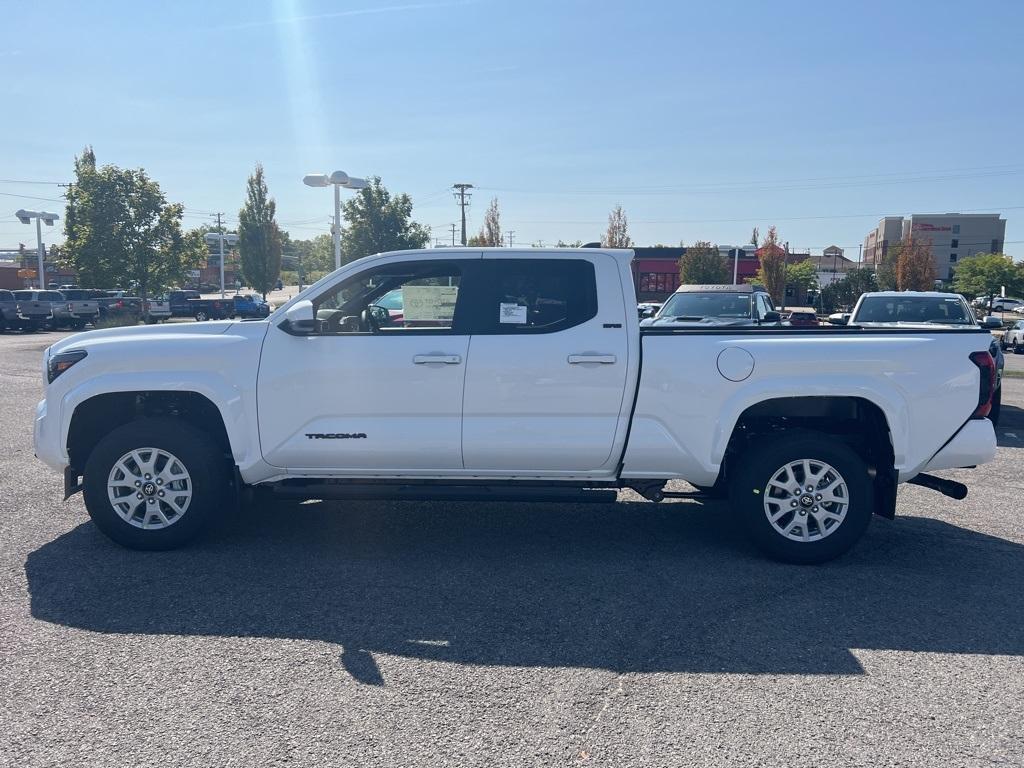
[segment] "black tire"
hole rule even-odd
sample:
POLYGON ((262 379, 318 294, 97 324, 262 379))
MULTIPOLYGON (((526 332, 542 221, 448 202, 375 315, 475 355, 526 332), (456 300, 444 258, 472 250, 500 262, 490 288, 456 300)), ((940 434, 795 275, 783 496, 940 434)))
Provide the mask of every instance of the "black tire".
POLYGON ((134 421, 119 427, 100 440, 86 463, 83 482, 84 501, 91 518, 104 534, 117 543, 127 548, 141 550, 166 550, 181 546, 199 535, 226 509, 231 498, 231 477, 224 453, 206 433, 188 424, 167 419, 153 418, 134 421), (147 530, 131 524, 119 515, 108 497, 107 483, 115 464, 131 450, 145 448, 159 449, 173 455, 190 476, 192 497, 183 513, 166 527, 147 530))
MULTIPOLYGON (((770 557, 789 563, 810 564, 822 563, 838 557, 853 547, 866 531, 873 513, 873 495, 867 465, 851 448, 829 435, 811 432, 792 433, 749 449, 736 461, 730 488, 731 503, 753 542, 770 557), (796 462, 804 459, 827 464, 837 471, 845 483, 849 500, 844 517, 831 528, 826 520, 827 533, 821 537, 817 519, 809 513, 812 508, 804 509, 802 500, 791 515, 804 511, 802 518, 808 527, 804 532, 815 536, 811 540, 799 541, 787 537, 770 522, 766 508, 765 495, 769 489, 769 481, 790 462, 796 462)), ((797 518, 783 515, 780 525, 790 525, 797 518)), ((794 475, 794 485, 799 478, 794 475)))
POLYGON ((1022 351, 1022 349, 1015 338, 1011 344, 1011 350, 1013 354, 1020 354, 1022 351))
POLYGON ((202 310, 196 312, 195 319, 197 322, 201 322, 209 320, 209 316, 207 312, 202 310))
POLYGON ((72 322, 70 327, 74 330, 80 331, 84 329, 86 325, 87 321, 83 319, 77 319, 72 322))

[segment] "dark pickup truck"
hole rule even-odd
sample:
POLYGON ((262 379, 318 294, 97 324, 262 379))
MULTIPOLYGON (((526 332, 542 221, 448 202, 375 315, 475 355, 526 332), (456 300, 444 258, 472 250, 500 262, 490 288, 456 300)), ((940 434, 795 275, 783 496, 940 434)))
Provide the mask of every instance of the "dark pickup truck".
MULTIPOLYGON (((211 299, 191 298, 186 301, 190 310, 187 314, 193 316, 196 321, 216 320, 227 319, 234 316, 234 301, 229 298, 222 299, 218 298, 211 299)), ((172 314, 175 312, 172 305, 172 314)))

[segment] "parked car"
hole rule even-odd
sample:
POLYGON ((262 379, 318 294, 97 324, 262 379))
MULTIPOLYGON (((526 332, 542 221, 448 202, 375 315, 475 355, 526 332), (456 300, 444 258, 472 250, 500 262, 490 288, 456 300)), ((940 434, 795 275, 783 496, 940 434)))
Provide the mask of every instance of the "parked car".
POLYGON ((188 542, 216 519, 248 485, 288 498, 461 499, 614 502, 618 488, 629 488, 654 502, 664 499, 671 479, 730 490, 736 519, 769 555, 792 562, 821 562, 845 552, 861 538, 873 515, 894 516, 897 483, 911 481, 959 498, 967 488, 930 472, 978 465, 994 458, 997 438, 988 416, 995 379, 988 334, 980 328, 828 328, 807 336, 783 328, 639 326, 629 250, 505 249, 471 259, 462 248, 384 253, 351 262, 263 320, 104 330, 56 343, 43 354, 48 383, 35 415, 35 454, 63 476, 67 497, 83 489, 86 508, 99 529, 122 546, 162 550, 188 542), (406 323, 445 321, 445 326, 381 326, 377 298, 402 286, 406 323), (417 289, 414 314, 408 288, 417 289))
POLYGON ((794 310, 789 313, 787 321, 790 326, 797 327, 818 327, 820 323, 816 314, 813 310, 794 310))
POLYGON ((261 296, 254 294, 236 294, 233 298, 233 304, 231 317, 248 318, 246 319, 267 317, 270 313, 270 306, 261 296))
POLYGON ((993 316, 985 316, 979 321, 962 295, 954 293, 934 292, 870 292, 862 295, 855 306, 849 324, 867 328, 929 328, 939 326, 953 328, 979 327, 988 331, 991 338, 989 351, 996 365, 996 378, 990 420, 997 424, 1001 410, 1001 383, 1005 361, 1001 345, 991 334, 992 330, 1001 326, 1001 320, 993 316))
POLYGON ((641 320, 651 318, 657 315, 663 304, 656 302, 642 302, 637 304, 638 316, 641 320))
POLYGON ((682 285, 667 300, 654 318, 641 321, 642 327, 700 328, 717 327, 778 327, 782 325, 781 314, 775 310, 770 296, 762 286, 744 285, 682 285))
POLYGON ((142 303, 142 318, 147 324, 151 324, 164 321, 172 316, 170 301, 167 297, 162 296, 148 299, 142 303))
POLYGON ((17 328, 21 328, 21 321, 19 316, 18 305, 13 293, 8 290, 0 289, 0 331, 17 328))
POLYGON ((1015 354, 1019 354, 1024 353, 1024 320, 1020 320, 1013 323, 1004 333, 1000 341, 1001 349, 1010 351, 1015 354))
POLYGON ((88 289, 73 288, 61 290, 61 294, 67 302, 67 316, 63 311, 59 313, 55 311, 55 325, 66 325, 80 331, 88 323, 95 323, 101 312, 101 303, 95 292, 88 289))
POLYGON ((45 327, 51 327, 53 320, 52 301, 40 296, 50 292, 29 289, 12 292, 17 303, 20 325, 21 329, 35 332, 45 327))
POLYGON ((388 292, 383 296, 376 300, 375 305, 384 309, 388 312, 391 324, 400 324, 404 316, 404 307, 402 289, 398 288, 388 292))
POLYGON ((197 321, 218 320, 227 319, 232 316, 234 309, 234 302, 231 298, 219 299, 190 298, 186 301, 190 310, 190 315, 197 321))
POLYGON ((1024 301, 1015 298, 1001 297, 997 297, 992 300, 991 312, 1000 312, 1015 311, 1024 308, 1024 301))
POLYGON ((93 301, 90 307, 82 307, 96 311, 89 314, 85 319, 77 317, 73 311, 73 306, 61 292, 53 290, 26 289, 14 292, 23 314, 41 322, 45 327, 54 328, 65 326, 75 328, 84 327, 87 321, 98 313, 98 305, 93 301))
POLYGON ((193 306, 188 301, 200 298, 201 294, 198 291, 185 289, 170 290, 167 296, 172 317, 192 317, 194 314, 193 306))

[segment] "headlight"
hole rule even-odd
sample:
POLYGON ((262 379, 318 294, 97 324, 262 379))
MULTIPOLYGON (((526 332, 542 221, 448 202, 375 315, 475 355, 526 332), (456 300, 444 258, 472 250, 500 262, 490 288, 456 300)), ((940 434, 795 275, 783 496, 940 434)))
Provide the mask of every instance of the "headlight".
POLYGON ((52 383, 57 377, 87 356, 86 350, 71 350, 50 356, 47 365, 47 374, 48 382, 52 383))

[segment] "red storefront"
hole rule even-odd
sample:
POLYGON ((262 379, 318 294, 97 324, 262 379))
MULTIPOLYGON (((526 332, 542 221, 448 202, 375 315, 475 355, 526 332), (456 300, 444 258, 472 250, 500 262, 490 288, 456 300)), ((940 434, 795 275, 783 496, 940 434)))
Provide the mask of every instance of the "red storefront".
MULTIPOLYGON (((662 302, 677 289, 680 283, 679 274, 679 261, 686 251, 685 247, 634 247, 635 256, 632 267, 638 302, 662 302)), ((741 250, 737 265, 737 282, 742 283, 755 276, 759 267, 759 260, 752 250, 741 250)), ((731 257, 729 267, 733 266, 731 257)))

